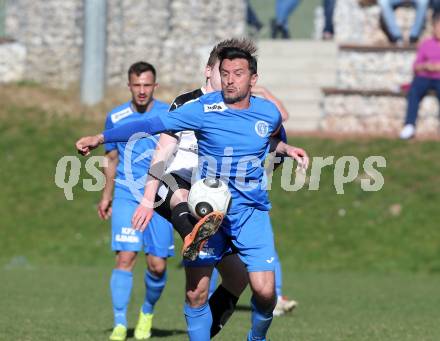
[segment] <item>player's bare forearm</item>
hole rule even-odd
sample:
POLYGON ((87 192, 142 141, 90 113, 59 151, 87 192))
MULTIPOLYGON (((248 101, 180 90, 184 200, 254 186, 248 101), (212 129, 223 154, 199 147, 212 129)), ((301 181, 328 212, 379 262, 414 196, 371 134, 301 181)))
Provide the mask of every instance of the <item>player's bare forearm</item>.
POLYGON ((78 152, 83 155, 86 156, 90 154, 91 150, 92 150, 98 147, 99 145, 104 143, 104 135, 102 134, 96 134, 98 135, 82 137, 78 140, 75 145, 78 152))
POLYGON ((105 154, 107 161, 107 166, 102 169, 104 173, 106 181, 102 192, 102 196, 97 208, 98 215, 101 219, 106 220, 111 216, 112 212, 112 197, 114 186, 114 180, 116 172, 116 168, 118 163, 118 154, 117 150, 113 150, 105 154))
POLYGON ((151 162, 145 187, 144 195, 142 203, 145 206, 151 205, 154 203, 156 194, 158 190, 160 184, 160 180, 162 179, 165 172, 166 165, 174 153, 177 146, 177 139, 173 136, 166 134, 161 134, 154 154, 151 162))
POLYGON ((113 195, 114 183, 115 176, 118 163, 118 154, 117 150, 113 150, 109 152, 105 154, 105 156, 107 160, 107 167, 103 167, 103 172, 105 176, 106 181, 105 182, 104 188, 102 192, 102 198, 104 199, 111 200, 113 195))
POLYGON ((309 159, 308 155, 304 149, 298 147, 292 146, 281 141, 277 145, 276 149, 276 153, 282 156, 290 157, 294 159, 298 162, 298 166, 303 169, 306 170, 308 167, 309 163, 309 159))

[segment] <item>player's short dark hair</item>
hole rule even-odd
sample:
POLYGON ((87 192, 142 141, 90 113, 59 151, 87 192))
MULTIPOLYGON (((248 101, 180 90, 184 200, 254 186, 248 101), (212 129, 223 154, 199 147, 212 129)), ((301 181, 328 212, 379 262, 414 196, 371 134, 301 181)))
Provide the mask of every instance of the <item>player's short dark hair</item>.
POLYGON ((128 71, 128 79, 130 82, 130 75, 135 73, 137 77, 138 76, 143 73, 146 72, 150 72, 153 74, 155 81, 156 79, 156 71, 153 65, 147 62, 141 61, 140 61, 131 65, 128 71))
POLYGON ((207 64, 207 66, 213 67, 219 58, 219 54, 222 49, 228 47, 234 47, 246 51, 251 55, 255 55, 257 51, 257 48, 253 41, 245 38, 240 39, 236 38, 232 38, 230 39, 224 40, 214 46, 210 53, 207 64))
POLYGON ((253 56, 248 52, 244 50, 238 48, 232 47, 225 47, 219 52, 219 56, 220 64, 226 59, 232 60, 235 59, 246 59, 248 62, 249 68, 251 75, 256 74, 257 72, 257 61, 255 56, 253 56))

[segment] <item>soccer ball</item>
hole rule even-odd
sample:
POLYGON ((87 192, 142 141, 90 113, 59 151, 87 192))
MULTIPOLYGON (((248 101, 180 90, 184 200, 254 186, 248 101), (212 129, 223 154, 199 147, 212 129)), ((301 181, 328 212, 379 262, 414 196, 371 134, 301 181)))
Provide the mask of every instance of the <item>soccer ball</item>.
POLYGON ((226 215, 229 209, 231 202, 231 194, 226 184, 220 180, 213 178, 200 179, 192 185, 189 193, 188 200, 189 208, 193 216, 199 219, 212 212, 217 211, 226 215))

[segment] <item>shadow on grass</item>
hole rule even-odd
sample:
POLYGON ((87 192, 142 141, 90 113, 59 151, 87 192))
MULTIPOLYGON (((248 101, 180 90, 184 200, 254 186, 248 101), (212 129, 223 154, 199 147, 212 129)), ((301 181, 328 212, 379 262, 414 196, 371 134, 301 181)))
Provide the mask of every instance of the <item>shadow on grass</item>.
MULTIPOLYGON (((186 330, 174 329, 163 329, 155 328, 153 327, 151 331, 153 337, 169 337, 169 336, 185 334, 187 333, 186 330)), ((134 328, 128 328, 127 333, 127 338, 133 338, 134 336, 134 328)), ((109 334, 112 332, 113 328, 109 328, 104 331, 109 334)))

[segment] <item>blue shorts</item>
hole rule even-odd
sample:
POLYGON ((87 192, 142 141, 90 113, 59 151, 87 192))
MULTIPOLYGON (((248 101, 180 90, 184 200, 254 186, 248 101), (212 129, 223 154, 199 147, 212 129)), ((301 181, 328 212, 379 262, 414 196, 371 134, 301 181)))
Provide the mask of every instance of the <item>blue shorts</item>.
POLYGON ((221 228, 211 237, 210 237, 204 245, 197 258, 193 261, 183 259, 183 265, 186 267, 192 267, 215 266, 223 257, 226 253, 230 251, 229 245, 227 237, 224 233, 221 228))
POLYGON ((246 266, 248 272, 274 271, 276 255, 272 228, 268 211, 256 210, 258 209, 250 208, 243 211, 227 215, 224 220, 220 229, 214 236, 210 238, 203 248, 199 257, 194 261, 184 261, 185 266, 200 266, 215 265, 225 255, 231 252, 237 253, 240 258, 246 266), (208 252, 202 252, 206 249, 208 252))
POLYGON ((143 250, 145 253, 164 258, 174 256, 174 250, 173 227, 169 222, 158 214, 154 213, 152 218, 144 232, 137 231, 131 228, 131 222, 132 216, 139 203, 135 200, 123 198, 115 198, 112 205, 112 251, 133 251, 138 252, 143 250))

